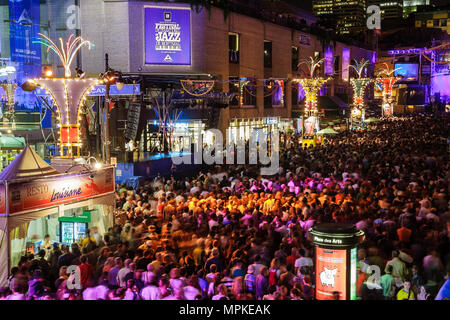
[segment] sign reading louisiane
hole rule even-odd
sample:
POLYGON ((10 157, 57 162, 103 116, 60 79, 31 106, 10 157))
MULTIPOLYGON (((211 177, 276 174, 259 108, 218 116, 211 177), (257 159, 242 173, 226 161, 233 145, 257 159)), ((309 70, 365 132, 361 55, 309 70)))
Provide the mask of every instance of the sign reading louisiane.
MULTIPOLYGON (((28 182, 14 182, 9 185, 8 195, 9 203, 9 214, 14 213, 43 208, 70 202, 84 200, 97 196, 114 192, 114 168, 109 167, 95 172, 86 172, 70 175, 51 177, 44 179, 40 179, 28 182)), ((0 207, 0 216, 5 212, 5 206, 1 200, 0 207)), ((0 192, 3 192, 0 198, 4 199, 4 186, 0 186, 0 192)))
POLYGON ((153 6, 145 8, 145 63, 151 65, 191 65, 191 13, 190 8, 172 7, 164 7, 153 6))

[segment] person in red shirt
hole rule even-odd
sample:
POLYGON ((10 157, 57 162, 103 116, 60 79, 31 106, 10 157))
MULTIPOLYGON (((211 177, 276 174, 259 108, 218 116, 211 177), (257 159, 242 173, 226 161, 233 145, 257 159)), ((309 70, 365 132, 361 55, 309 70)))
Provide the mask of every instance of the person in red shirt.
POLYGON ((410 241, 412 230, 408 228, 403 225, 401 228, 397 229, 397 234, 400 242, 402 242, 409 243, 410 241))
POLYGON ((94 271, 94 269, 92 265, 88 263, 88 260, 86 255, 84 255, 80 257, 80 261, 81 263, 78 267, 79 272, 80 276, 80 281, 83 289, 84 289, 88 286, 87 285, 92 278, 94 271))
POLYGON ((295 265, 295 261, 296 261, 298 257, 298 252, 297 248, 293 247, 291 250, 291 255, 286 258, 286 265, 291 265, 294 269, 295 265))

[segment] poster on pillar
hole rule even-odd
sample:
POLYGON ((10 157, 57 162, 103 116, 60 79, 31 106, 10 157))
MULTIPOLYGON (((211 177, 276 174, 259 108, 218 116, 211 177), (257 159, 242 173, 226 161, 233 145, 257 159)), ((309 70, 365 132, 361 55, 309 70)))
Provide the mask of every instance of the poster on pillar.
POLYGON ((145 9, 145 63, 149 65, 191 65, 191 12, 190 7, 172 7, 146 6, 145 9))
POLYGON ((343 250, 327 249, 319 247, 316 247, 316 299, 321 300, 347 300, 347 277, 346 279, 347 271, 347 250, 343 250))

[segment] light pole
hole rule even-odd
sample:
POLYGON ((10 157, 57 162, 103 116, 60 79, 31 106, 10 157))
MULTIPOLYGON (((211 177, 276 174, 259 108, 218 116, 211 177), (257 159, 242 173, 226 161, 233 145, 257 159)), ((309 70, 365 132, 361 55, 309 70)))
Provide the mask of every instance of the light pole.
POLYGON ((120 90, 123 88, 124 84, 122 77, 122 72, 109 68, 109 57, 108 53, 105 53, 105 72, 99 76, 105 84, 105 100, 103 106, 103 111, 101 115, 102 120, 98 123, 102 123, 101 128, 102 136, 103 140, 102 151, 102 158, 105 163, 110 163, 110 143, 111 145, 109 130, 109 115, 110 95, 110 91, 111 85, 117 83, 116 87, 120 90))

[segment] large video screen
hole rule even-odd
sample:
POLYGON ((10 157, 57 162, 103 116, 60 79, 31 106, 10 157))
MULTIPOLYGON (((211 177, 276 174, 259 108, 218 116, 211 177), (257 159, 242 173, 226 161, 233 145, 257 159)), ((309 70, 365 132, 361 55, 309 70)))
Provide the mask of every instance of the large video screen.
POLYGON ((401 76, 403 77, 402 81, 416 81, 418 78, 418 64, 416 63, 398 63, 396 64, 395 65, 395 69, 398 69, 394 72, 394 76, 401 76))

